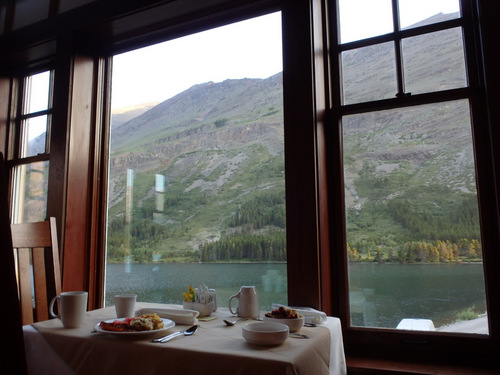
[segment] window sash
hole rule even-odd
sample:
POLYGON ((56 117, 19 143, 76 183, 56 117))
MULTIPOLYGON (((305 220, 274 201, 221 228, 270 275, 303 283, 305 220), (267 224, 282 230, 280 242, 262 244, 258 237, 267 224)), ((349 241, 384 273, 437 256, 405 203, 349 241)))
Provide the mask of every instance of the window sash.
MULTIPOLYGON (((479 130, 479 126, 486 121, 480 112, 487 110, 478 98, 481 93, 478 84, 477 58, 470 44, 475 43, 471 28, 471 20, 474 9, 468 0, 461 0, 461 17, 439 23, 398 31, 384 35, 343 44, 333 42, 329 47, 329 82, 326 138, 330 149, 326 153, 330 170, 342 170, 342 142, 340 132, 341 120, 344 116, 382 110, 462 99, 468 99, 471 104, 473 134, 473 146, 476 151, 476 170, 478 181, 478 195, 488 196, 491 192, 492 181, 491 174, 486 173, 491 155, 483 148, 489 143, 486 129, 479 130), (342 90, 340 56, 341 52, 372 45, 411 37, 461 26, 463 31, 469 83, 466 87, 455 88, 437 92, 429 92, 416 95, 400 95, 394 98, 351 104, 342 104, 342 90)), ((333 224, 328 234, 331 240, 333 272, 331 298, 340 303, 332 310, 342 319, 344 326, 344 338, 347 352, 365 355, 367 354, 389 358, 397 358, 402 355, 418 358, 428 356, 430 345, 439 345, 443 352, 458 354, 461 358, 471 357, 471 348, 489 348, 493 345, 494 325, 489 321, 490 336, 472 337, 462 334, 419 332, 404 332, 393 330, 353 327, 348 324, 350 315, 347 301, 349 297, 348 287, 346 242, 343 189, 343 176, 336 172, 330 177, 328 193, 330 202, 329 221, 333 224)), ((333 0, 328 2, 328 19, 329 41, 337 41, 337 18, 338 8, 333 0)), ((483 198, 479 203, 480 215, 484 226, 484 220, 498 220, 497 214, 483 198)), ((483 235, 483 252, 486 260, 488 251, 496 247, 496 235, 489 231, 490 236, 483 235)), ((491 295, 487 295, 488 314, 495 318, 497 313, 491 302, 491 295)), ((484 269, 484 277, 488 279, 488 265, 484 269)), ((397 75, 403 83, 401 71, 397 75)), ((318 18, 312 22, 323 22, 318 18)))

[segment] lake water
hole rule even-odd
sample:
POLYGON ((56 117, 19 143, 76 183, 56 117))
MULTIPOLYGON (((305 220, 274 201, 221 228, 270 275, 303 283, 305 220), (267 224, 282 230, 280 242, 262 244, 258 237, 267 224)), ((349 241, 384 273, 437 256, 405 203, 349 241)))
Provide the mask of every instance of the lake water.
POLYGON ((349 273, 352 325, 361 326, 396 328, 399 322, 404 318, 431 319, 436 327, 446 325, 455 322, 457 313, 473 307, 475 311, 486 313, 485 291, 482 264, 349 264, 349 273))
MULTIPOLYGON (((473 306, 479 311, 486 312, 482 264, 350 264, 349 271, 352 325, 394 328, 404 318, 432 319, 436 327, 454 322, 457 313, 473 306)), ((226 307, 229 297, 238 292, 240 285, 255 285, 258 292, 261 310, 269 310, 272 303, 287 303, 287 283, 286 264, 263 263, 209 264, 108 264, 106 279, 106 306, 114 305, 113 296, 122 293, 137 293, 139 301, 181 304, 182 300, 182 293, 186 291, 189 285, 196 287, 201 283, 217 290, 218 305, 226 307)))
MULTIPOLYGON (((189 285, 196 287, 201 284, 216 289, 218 305, 227 307, 229 298, 239 291, 240 286, 247 285, 255 285, 257 290, 261 309, 270 309, 272 303, 287 304, 287 274, 285 263, 250 263, 224 264, 214 263, 192 264, 165 264, 108 264, 106 275, 106 306, 114 304, 113 298, 115 294, 126 293, 136 293, 139 301, 182 304, 182 293, 187 291, 189 285)), ((236 301, 232 302, 236 308, 236 301)))

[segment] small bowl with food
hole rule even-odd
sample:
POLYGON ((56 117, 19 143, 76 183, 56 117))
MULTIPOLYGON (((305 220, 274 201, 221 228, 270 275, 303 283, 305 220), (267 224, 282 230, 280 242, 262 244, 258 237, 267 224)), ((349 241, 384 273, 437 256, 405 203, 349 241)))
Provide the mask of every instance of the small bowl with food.
POLYGON ((303 327, 304 323, 304 317, 295 310, 284 306, 280 306, 280 307, 264 314, 263 321, 266 322, 280 323, 288 326, 290 332, 295 332, 299 330, 303 327))

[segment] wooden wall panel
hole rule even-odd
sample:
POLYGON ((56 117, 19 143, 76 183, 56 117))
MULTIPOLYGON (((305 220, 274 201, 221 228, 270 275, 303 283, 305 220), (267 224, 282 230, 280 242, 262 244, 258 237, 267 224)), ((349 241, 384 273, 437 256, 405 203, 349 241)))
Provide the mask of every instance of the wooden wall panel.
POLYGON ((76 56, 74 62, 73 79, 71 89, 71 108, 69 128, 69 144, 67 160, 66 214, 65 229, 63 269, 63 289, 67 291, 72 290, 87 290, 89 274, 89 217, 91 208, 90 199, 91 175, 90 170, 92 163, 93 148, 92 135, 94 126, 92 105, 93 91, 94 61, 91 57, 76 56))

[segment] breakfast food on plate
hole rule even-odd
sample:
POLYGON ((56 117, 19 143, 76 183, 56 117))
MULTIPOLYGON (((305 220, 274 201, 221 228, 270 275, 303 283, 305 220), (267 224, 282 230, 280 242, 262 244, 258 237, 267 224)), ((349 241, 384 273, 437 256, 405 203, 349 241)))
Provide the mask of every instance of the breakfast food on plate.
POLYGON ((301 317, 301 315, 299 315, 295 309, 293 309, 283 306, 281 306, 277 309, 266 313, 265 316, 270 318, 283 319, 295 319, 301 317))
POLYGON ((155 313, 151 314, 144 314, 139 317, 135 317, 127 318, 123 320, 116 320, 112 322, 104 322, 104 321, 99 324, 100 328, 107 331, 124 332, 132 332, 147 331, 164 328, 164 324, 161 318, 155 313))
POLYGON ((153 314, 147 314, 141 315, 141 319, 142 318, 150 320, 153 326, 152 330, 153 329, 160 329, 164 327, 164 325, 163 320, 155 313, 151 313, 153 314))
POLYGON ((130 324, 131 328, 135 331, 149 331, 153 329, 153 324, 151 320, 146 318, 140 317, 138 317, 130 322, 130 324))

